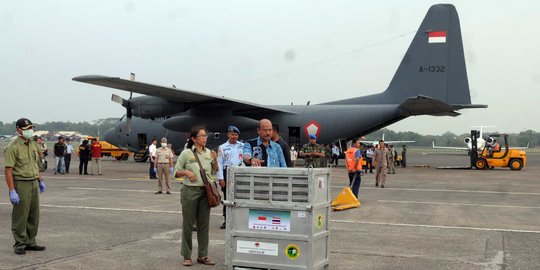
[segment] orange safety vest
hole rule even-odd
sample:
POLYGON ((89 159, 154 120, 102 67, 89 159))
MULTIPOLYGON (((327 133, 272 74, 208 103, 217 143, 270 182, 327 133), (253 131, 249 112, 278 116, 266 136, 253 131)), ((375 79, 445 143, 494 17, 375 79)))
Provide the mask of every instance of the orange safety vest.
POLYGON ((354 167, 356 163, 356 154, 358 150, 360 149, 351 147, 345 152, 345 156, 346 164, 348 170, 352 170, 361 171, 362 169, 362 158, 360 157, 355 169, 354 167))

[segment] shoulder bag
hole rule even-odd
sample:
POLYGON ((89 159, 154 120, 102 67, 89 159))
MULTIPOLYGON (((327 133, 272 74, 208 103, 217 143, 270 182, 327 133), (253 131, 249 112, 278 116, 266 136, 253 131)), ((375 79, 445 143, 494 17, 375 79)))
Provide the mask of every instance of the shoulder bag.
POLYGON ((200 169, 200 173, 204 184, 204 188, 206 192, 208 204, 210 208, 214 207, 219 206, 221 202, 221 197, 217 187, 217 183, 208 181, 205 170, 204 170, 199 158, 196 150, 194 151, 193 152, 195 157, 198 163, 200 169))

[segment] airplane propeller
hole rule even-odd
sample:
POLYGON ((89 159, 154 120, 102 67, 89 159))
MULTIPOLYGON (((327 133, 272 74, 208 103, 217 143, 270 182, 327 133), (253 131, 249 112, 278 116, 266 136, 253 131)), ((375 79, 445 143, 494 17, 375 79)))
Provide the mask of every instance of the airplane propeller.
POLYGON ((126 108, 126 118, 127 116, 126 125, 126 135, 127 133, 128 135, 131 130, 131 122, 133 114, 132 110, 132 106, 130 101, 132 97, 132 92, 130 92, 130 98, 127 100, 115 94, 112 94, 111 100, 121 105, 126 108))

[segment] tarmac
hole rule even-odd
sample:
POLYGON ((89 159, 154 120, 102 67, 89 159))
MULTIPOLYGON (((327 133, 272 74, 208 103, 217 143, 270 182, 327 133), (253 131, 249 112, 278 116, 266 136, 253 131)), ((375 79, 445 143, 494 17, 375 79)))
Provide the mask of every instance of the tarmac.
MULTIPOLYGON (((374 174, 363 175, 360 191, 362 207, 338 212, 332 212, 330 216, 330 269, 540 269, 540 263, 540 155, 529 155, 527 165, 522 171, 514 171, 504 168, 483 171, 473 170, 439 170, 436 166, 456 166, 469 164, 467 155, 417 152, 408 154, 408 168, 397 168, 396 175, 389 175, 385 189, 374 187, 374 174)), ((78 175, 78 160, 72 163, 71 174, 53 175, 51 169, 42 174, 48 188, 41 196, 41 218, 37 243, 46 246, 46 251, 15 255, 12 248, 13 240, 10 228, 11 205, 5 183, 0 186, 0 239, 0 269, 182 269, 180 250, 181 226, 180 181, 174 181, 172 195, 156 195, 156 181, 148 179, 148 164, 103 158, 103 175, 78 175)), ((209 255, 218 263, 215 267, 194 264, 190 269, 224 269, 225 231, 218 228, 223 221, 220 208, 213 208, 211 216, 209 255)), ((345 168, 332 168, 332 197, 348 184, 345 168)), ((3 151, 0 151, 0 164, 4 164, 3 151)))

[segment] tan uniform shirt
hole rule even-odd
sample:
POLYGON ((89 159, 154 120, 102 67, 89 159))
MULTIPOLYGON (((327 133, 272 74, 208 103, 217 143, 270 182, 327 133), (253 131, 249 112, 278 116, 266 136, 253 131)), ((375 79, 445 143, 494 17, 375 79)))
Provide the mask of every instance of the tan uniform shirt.
POLYGON ((161 147, 157 149, 156 154, 157 158, 157 162, 158 164, 163 163, 169 163, 171 158, 173 157, 173 154, 170 148, 166 148, 161 147))
POLYGON ((388 156, 388 149, 386 148, 382 149, 378 148, 374 150, 374 158, 377 167, 381 166, 382 167, 386 167, 388 163, 387 164, 388 160, 387 158, 388 156))

